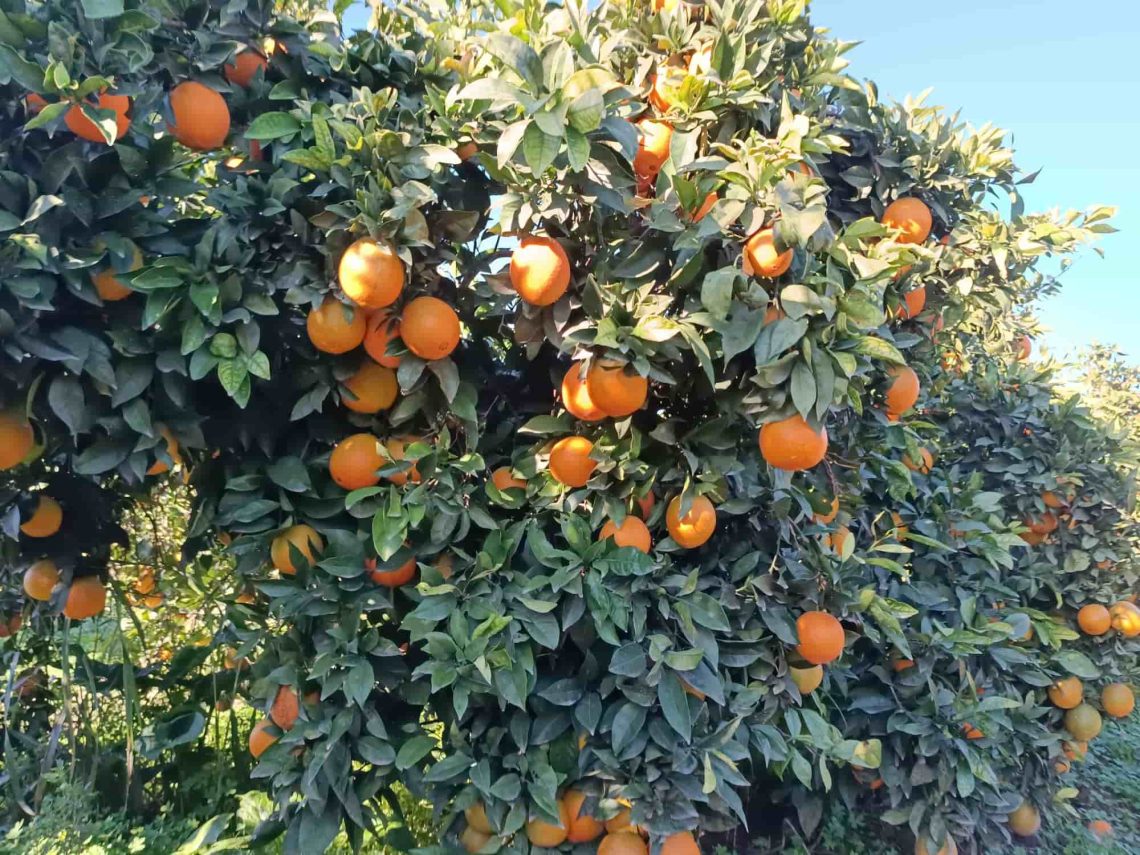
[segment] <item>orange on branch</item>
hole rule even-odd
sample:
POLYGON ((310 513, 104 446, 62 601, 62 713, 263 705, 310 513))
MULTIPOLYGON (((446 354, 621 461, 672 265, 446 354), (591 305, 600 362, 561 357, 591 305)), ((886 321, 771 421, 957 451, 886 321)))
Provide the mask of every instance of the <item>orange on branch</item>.
POLYGON ((1112 617, 1108 608, 1099 604, 1088 604, 1080 609, 1077 616, 1078 625, 1084 634, 1097 636, 1105 634, 1112 626, 1112 617))
POLYGON ((223 74, 228 82, 244 87, 249 87, 258 69, 267 71, 269 66, 268 61, 260 52, 252 48, 244 48, 237 53, 232 63, 228 63, 223 66, 223 74))
POLYGON ((767 278, 775 278, 786 272, 791 266, 795 252, 791 247, 779 252, 776 245, 774 228, 765 228, 754 233, 745 242, 743 250, 743 267, 746 274, 767 278))
POLYGON ((700 849, 691 831, 684 831, 672 835, 663 842, 658 855, 701 855, 700 849))
POLYGON ((274 724, 267 718, 261 720, 254 726, 249 735, 248 742, 249 751, 255 759, 260 757, 264 752, 278 740, 278 736, 270 732, 274 724))
MULTIPOLYGON (((388 456, 392 462, 401 462, 405 460, 405 454, 407 446, 417 441, 418 437, 407 436, 389 438, 383 443, 388 456)), ((409 480, 413 483, 420 483, 421 475, 416 464, 412 463, 410 468, 385 476, 388 481, 399 486, 405 485, 409 480)))
POLYGON ((899 230, 897 242, 905 244, 918 244, 926 240, 930 233, 933 224, 931 211, 927 205, 917 198, 903 197, 891 203, 884 212, 881 222, 886 227, 899 230))
POLYGON ((526 490, 527 482, 514 476, 513 472, 509 466, 503 466, 493 470, 491 480, 495 487, 501 492, 511 489, 515 489, 526 490))
POLYGON ((563 378, 561 385, 561 396, 564 408, 572 415, 581 420, 592 422, 604 419, 607 414, 593 402, 586 381, 581 372, 582 366, 580 362, 574 362, 569 368, 563 378))
POLYGON ((671 500, 666 510, 666 526, 670 536, 679 546, 688 549, 699 547, 710 539, 716 528, 716 510, 707 496, 701 495, 693 498, 686 513, 682 516, 682 498, 679 494, 671 500))
POLYGON ((885 393, 885 401, 887 412, 894 415, 901 415, 915 405, 920 393, 920 383, 916 372, 908 366, 892 365, 886 373, 891 378, 885 393))
POLYGON ((394 342, 400 343, 400 333, 399 320, 394 318, 387 312, 377 311, 366 320, 366 331, 363 341, 364 349, 375 362, 387 368, 399 368, 402 356, 389 353, 389 343, 394 342))
POLYGON ((23 414, 13 411, 2 411, 0 415, 0 470, 10 469, 20 464, 31 452, 35 443, 35 433, 31 424, 23 414))
POLYGON ((417 571, 417 564, 416 559, 412 557, 394 569, 386 570, 380 570, 373 567, 370 572, 370 578, 376 584, 382 587, 395 588, 403 586, 414 579, 417 571))
POLYGON ((633 831, 625 830, 619 830, 607 834, 599 843, 596 855, 649 855, 649 850, 647 845, 640 835, 633 831))
POLYGON ((558 301, 565 293, 570 283, 571 273, 569 260, 566 252, 559 242, 550 237, 538 235, 526 235, 512 253, 509 271, 512 286, 524 302, 534 306, 548 306, 558 301))
POLYGON ((49 496, 40 495, 32 515, 20 525, 20 531, 28 537, 39 538, 50 537, 59 531, 62 521, 62 509, 58 502, 49 496))
POLYGON ((559 440, 553 447, 550 453, 548 468, 551 474, 558 482, 573 488, 582 487, 587 483, 598 463, 590 457, 594 444, 585 437, 571 436, 559 440))
POLYGON ((1111 607, 1110 612, 1112 628, 1118 631, 1126 638, 1134 638, 1140 635, 1140 607, 1128 600, 1122 600, 1111 607))
POLYGON ((491 840, 492 834, 481 832, 469 825, 459 836, 459 841, 463 848, 468 853, 477 853, 491 840))
POLYGON ((319 351, 332 354, 341 354, 353 350, 364 340, 366 329, 366 319, 364 313, 360 308, 348 305, 331 296, 324 298, 320 306, 310 310, 306 323, 307 334, 314 347, 319 351))
POLYGON ((796 414, 781 420, 767 423, 762 426, 759 433, 759 444, 762 455, 767 463, 777 468, 788 471, 797 471, 812 468, 823 460, 827 452, 828 438, 826 428, 813 429, 802 416, 796 414))
POLYGON ((1087 828, 1097 840, 1102 840, 1113 836, 1114 832, 1113 826, 1107 821, 1098 819, 1089 822, 1087 828))
POLYGON ((376 485, 381 481, 377 471, 388 464, 380 449, 380 440, 370 433, 359 433, 350 436, 339 442, 334 448, 329 460, 329 472, 334 481, 344 489, 350 491, 376 485))
POLYGON ((60 579, 60 573, 55 563, 47 559, 43 559, 32 564, 25 572, 23 579, 23 590, 29 598, 39 601, 46 601, 50 599, 54 588, 60 579))
POLYGON ((570 824, 566 805, 564 799, 559 799, 557 805, 559 811, 560 823, 556 825, 550 823, 543 819, 535 818, 528 821, 526 828, 526 836, 531 845, 548 848, 556 848, 566 841, 570 824))
POLYGON ((106 588, 98 576, 91 575, 74 579, 69 587, 63 611, 64 615, 73 620, 81 620, 93 617, 103 612, 106 604, 106 588))
POLYGON ((633 163, 634 174, 643 182, 653 181, 669 157, 674 128, 670 123, 647 118, 643 118, 634 123, 638 136, 638 148, 633 163))
POLYGON ((919 460, 915 460, 908 454, 903 455, 902 461, 905 466, 912 471, 922 474, 929 474, 934 464, 934 456, 927 448, 921 448, 918 450, 919 460))
POLYGON ((464 814, 467 825, 480 833, 490 835, 493 831, 487 816, 484 804, 481 802, 477 802, 465 809, 464 814))
POLYGON ((1037 808, 1028 801, 1023 801, 1021 805, 1007 817, 1007 822, 1010 829, 1015 835, 1022 837, 1029 837, 1035 835, 1041 828, 1041 817, 1037 808))
POLYGON ((1064 717, 1065 728, 1074 739, 1086 742, 1092 740, 1100 733, 1102 726, 1102 719, 1100 713, 1089 704, 1083 703, 1067 711, 1064 717))
POLYGON ((392 245, 366 237, 357 240, 346 249, 338 264, 338 281, 344 294, 356 305, 370 309, 388 307, 400 296, 405 284, 405 265, 392 245))
POLYGON ((619 362, 595 360, 588 371, 585 383, 590 400, 607 415, 616 418, 621 418, 631 415, 646 403, 648 391, 648 379, 637 374, 631 367, 619 362))
POLYGON ((803 659, 814 665, 823 665, 835 660, 842 654, 845 642, 845 635, 841 623, 832 615, 823 611, 808 611, 798 617, 796 625, 799 643, 795 649, 803 659))
POLYGON ((801 694, 806 695, 811 693, 822 684, 824 673, 822 665, 816 665, 808 668, 789 667, 789 675, 801 694))
MULTIPOLYGON (((115 302, 125 299, 135 292, 123 282, 114 268, 109 266, 101 270, 90 274, 90 279, 100 299, 106 302, 115 302)), ((143 266, 144 260, 141 252, 136 245, 132 252, 132 259, 129 272, 136 271, 143 266)))
POLYGON ((598 536, 599 541, 611 538, 618 547, 633 547, 644 553, 649 553, 652 541, 649 529, 641 519, 631 515, 627 515, 619 527, 612 520, 608 520, 601 529, 598 536))
POLYGON ((291 686, 283 685, 277 689, 269 711, 269 717, 276 726, 285 731, 289 731, 295 726, 300 710, 299 698, 295 690, 291 686))
POLYGON ((186 81, 175 87, 169 96, 172 121, 169 130, 176 140, 192 150, 205 151, 216 149, 224 144, 230 129, 230 112, 224 98, 215 90, 195 81, 186 81))
POLYGON ((1114 718, 1123 718, 1129 716, 1135 708, 1135 698, 1132 689, 1124 683, 1113 683, 1103 688, 1101 696, 1101 703, 1105 713, 1114 718))
POLYGON ((366 360, 362 366, 343 383, 344 391, 341 395, 341 401, 347 409, 359 413, 370 414, 389 409, 397 399, 398 387, 396 375, 393 369, 376 364, 370 360, 366 360))
POLYGON ((315 558, 324 548, 323 540, 313 528, 303 523, 286 529, 274 538, 271 544, 271 561, 275 569, 283 575, 294 575, 296 571, 293 561, 290 547, 296 548, 310 565, 314 563, 315 558))
POLYGON ((461 330, 458 316, 453 308, 441 299, 429 296, 419 296, 406 305, 401 316, 400 335, 406 347, 413 353, 423 359, 431 361, 444 358, 451 354, 460 340, 461 330))
MULTIPOLYGON (((99 127, 82 112, 80 105, 76 104, 68 109, 64 117, 64 123, 75 135, 94 143, 108 144, 99 127)), ((114 113, 116 128, 114 140, 120 139, 126 132, 130 124, 130 120, 127 116, 131 103, 129 96, 103 93, 98 96, 96 105, 98 109, 109 110, 114 113)))
POLYGON ((580 843, 589 842, 600 836, 604 830, 603 824, 595 818, 581 813, 582 808, 586 798, 586 793, 569 789, 563 796, 567 822, 567 840, 572 843, 580 843))
POLYGON ((903 304, 900 308, 899 313, 900 318, 905 319, 913 319, 923 312, 926 302, 926 286, 920 286, 920 287, 907 292, 903 296, 903 304))
POLYGON ((1083 699, 1083 685, 1077 677, 1070 676, 1054 683, 1048 690, 1049 700, 1057 707, 1063 709, 1071 709, 1079 705, 1083 699))

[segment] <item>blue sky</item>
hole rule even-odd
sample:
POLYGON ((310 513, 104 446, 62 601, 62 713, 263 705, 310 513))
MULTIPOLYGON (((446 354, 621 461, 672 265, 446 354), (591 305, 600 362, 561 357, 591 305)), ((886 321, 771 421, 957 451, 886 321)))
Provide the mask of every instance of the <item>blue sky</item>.
MULTIPOLYGON (((1083 209, 1099 203, 1118 206, 1117 234, 1105 236, 1101 243, 1105 258, 1086 250, 1063 278, 1064 290, 1040 306, 1040 318, 1049 331, 1042 342, 1060 356, 1094 340, 1115 344, 1140 363, 1140 158, 1131 150, 1140 136, 1140 56, 1140 11, 1133 0, 1090 0, 1078 6, 1070 0, 963 0, 927 4, 916 0, 814 0, 811 5, 813 23, 830 29, 833 37, 863 43, 848 55, 852 76, 876 80, 882 97, 895 100, 933 88, 928 102, 961 111, 964 119, 978 125, 990 122, 1011 132, 1018 163, 1026 173, 1044 167, 1036 182, 1023 188, 1028 210, 1083 209)), ((362 2, 345 19, 350 27, 366 23, 362 2)))

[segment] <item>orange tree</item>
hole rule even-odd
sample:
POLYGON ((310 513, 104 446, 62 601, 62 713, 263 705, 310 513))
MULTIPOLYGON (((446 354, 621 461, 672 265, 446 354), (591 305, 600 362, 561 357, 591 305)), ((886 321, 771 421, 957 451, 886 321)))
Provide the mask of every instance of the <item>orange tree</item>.
POLYGON ((123 498, 173 474, 195 492, 185 560, 225 544, 236 563, 226 626, 215 638, 253 665, 234 686, 265 713, 248 740, 278 808, 256 837, 284 834, 287 851, 321 851, 343 826, 354 843, 398 809, 395 781, 432 800, 447 851, 571 850, 644 851, 643 830, 655 852, 747 851, 751 837, 815 831, 828 793, 871 800, 930 852, 971 837, 1031 832, 1036 813, 1069 796, 1054 772, 1093 732, 1098 707, 1124 712, 1126 685, 1135 667, 1134 523, 1125 511, 1127 451, 1027 365, 1032 299, 1058 286, 1036 268, 1107 231, 1107 209, 1058 219, 1023 212, 1016 168, 998 130, 969 131, 921 102, 892 107, 844 74, 846 46, 815 34, 798 0, 737 5, 484 3, 376 9, 369 32, 345 36, 321 9, 252 0, 52 0, 0 15, 4 234, 0 278, 4 603, 25 619, 13 643, 51 655, 36 639, 101 611, 123 498), (1055 710, 1049 688, 1074 676, 1088 705, 1055 710), (1102 604, 1109 623, 1098 636, 1076 632, 1078 607, 1102 604))

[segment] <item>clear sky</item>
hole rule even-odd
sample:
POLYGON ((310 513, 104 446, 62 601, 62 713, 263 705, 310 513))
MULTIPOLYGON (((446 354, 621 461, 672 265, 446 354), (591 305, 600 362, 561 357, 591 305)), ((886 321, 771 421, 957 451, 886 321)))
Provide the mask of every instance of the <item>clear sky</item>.
MULTIPOLYGON (((1136 0, 957 0, 929 3, 912 0, 811 0, 812 20, 839 39, 863 43, 848 55, 852 76, 876 80, 882 97, 897 100, 933 87, 929 102, 962 111, 963 118, 978 125, 988 121, 1011 132, 1018 163, 1026 173, 1044 168, 1034 184, 1023 187, 1028 210, 1082 209, 1099 203, 1119 207, 1115 225, 1121 232, 1103 237, 1104 259, 1087 250, 1064 276, 1062 293, 1041 305, 1040 320, 1050 329, 1043 342, 1060 356, 1094 340, 1117 345, 1140 363, 1140 156, 1133 151, 1140 137, 1140 5, 1136 0)), ((349 26, 363 26, 367 16, 359 7, 346 16, 349 26)))

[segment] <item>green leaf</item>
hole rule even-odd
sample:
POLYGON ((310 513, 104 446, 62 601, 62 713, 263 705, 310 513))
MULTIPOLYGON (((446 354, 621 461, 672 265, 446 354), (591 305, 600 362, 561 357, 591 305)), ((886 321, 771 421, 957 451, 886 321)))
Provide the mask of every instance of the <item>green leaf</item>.
POLYGON ((71 105, 65 101, 50 104, 45 107, 36 115, 31 118, 25 125, 25 130, 32 130, 48 124, 54 121, 67 112, 71 105))
POLYGON ((174 851, 173 855, 192 855, 215 843, 226 829, 233 815, 225 813, 213 817, 201 825, 178 849, 174 851))
POLYGON ((801 360, 797 360, 792 370, 790 386, 793 404, 802 417, 808 417, 816 402, 816 384, 815 377, 808 365, 801 360))
POLYGON ((647 669, 647 661, 645 653, 638 643, 628 643, 617 649, 611 658, 609 668, 610 673, 631 678, 638 678, 645 674, 647 669))
POLYGON ((312 488, 310 477, 304 463, 299 457, 287 456, 276 460, 267 467, 266 472, 272 482, 286 490, 292 492, 305 492, 312 488))
POLYGON ((424 735, 419 735, 409 740, 403 744, 397 754, 395 764, 396 768, 402 772, 414 766, 438 746, 437 739, 424 735))
POLYGON ((685 744, 690 742, 692 734, 692 718, 687 696, 678 677, 670 671, 662 673, 662 678, 658 686, 658 697, 664 717, 685 744))
POLYGON ((334 158, 336 153, 335 146, 328 122, 321 115, 313 115, 312 120, 312 125, 314 133, 316 147, 321 153, 329 158, 334 158))
POLYGON ((1065 650, 1052 657, 1055 664, 1069 673, 1083 679, 1092 680, 1099 678, 1101 673, 1094 663, 1084 654, 1075 650, 1065 650))
POLYGON ((124 5, 123 0, 81 0, 81 4, 86 17, 93 20, 116 17, 124 14, 124 5))
POLYGON ((516 37, 505 33, 494 33, 486 39, 487 51, 500 60, 507 68, 521 76, 535 95, 542 89, 543 69, 541 59, 531 46, 516 37))
POLYGON ((571 171, 580 172, 584 169, 589 161, 590 151, 590 144, 585 135, 573 128, 566 128, 566 138, 568 158, 571 171))
POLYGON ((618 711, 612 723, 611 738, 613 749, 619 755, 634 739, 643 729, 647 715, 645 708, 631 702, 625 702, 618 711))
POLYGON ((297 133, 301 130, 301 124, 294 116, 285 112, 268 112, 260 115, 252 121, 244 134, 244 139, 263 141, 270 141, 290 136, 297 133))
POLYGON ((736 270, 732 268, 722 268, 706 275, 701 284, 700 298, 702 306, 715 318, 722 320, 727 319, 732 303, 732 298, 736 282, 739 278, 736 270))
POLYGON ((571 127, 583 134, 589 133, 600 127, 604 112, 604 106, 603 95, 599 89, 591 88, 574 99, 568 107, 566 117, 571 127))
POLYGON ((91 416, 86 405, 86 398, 82 385, 72 376, 59 376, 52 381, 48 389, 48 402, 52 410, 68 428, 74 437, 87 430, 91 423, 91 416))
POLYGON ((757 366, 764 366, 774 361, 783 353, 799 342, 807 332, 809 323, 806 319, 794 320, 787 318, 781 318, 764 326, 756 340, 753 350, 757 366))
POLYGON ((528 165, 536 176, 541 176, 553 162, 561 148, 561 138, 549 135, 541 129, 537 123, 532 122, 525 129, 522 142, 524 156, 528 165))
POLYGON ((901 365, 906 365, 905 359, 895 346, 883 339, 873 336, 862 336, 856 338, 855 348, 856 352, 869 357, 901 365))

